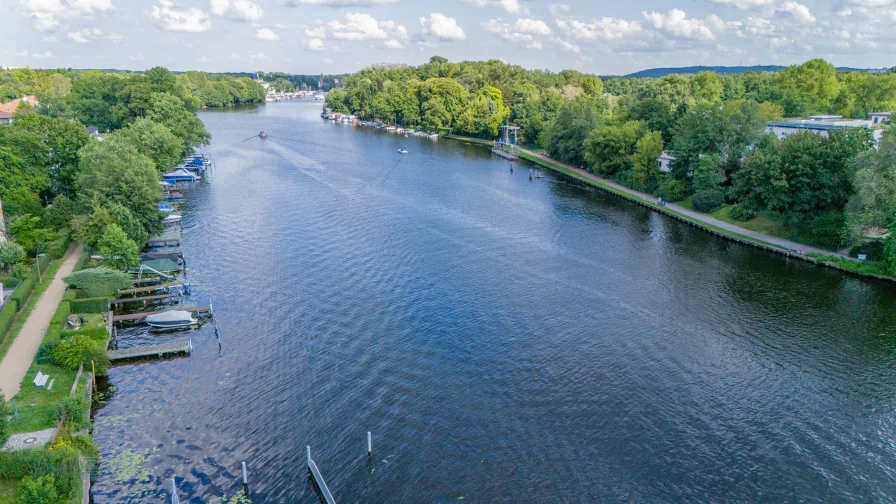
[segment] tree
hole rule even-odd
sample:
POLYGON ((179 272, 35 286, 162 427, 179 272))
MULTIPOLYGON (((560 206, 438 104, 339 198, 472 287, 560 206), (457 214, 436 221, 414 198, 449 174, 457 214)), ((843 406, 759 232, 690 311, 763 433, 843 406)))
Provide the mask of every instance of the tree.
MULTIPOLYGON (((884 261, 888 266, 891 275, 896 276, 896 232, 892 232, 885 242, 884 255, 884 261)), ((890 231, 896 229, 896 220, 894 220, 890 227, 890 231)))
POLYGON ((59 238, 59 235, 44 227, 40 217, 33 216, 27 214, 15 217, 11 220, 10 227, 11 234, 15 237, 17 242, 28 251, 35 253, 39 253, 46 250, 46 245, 50 242, 59 238))
POLYGON ((840 91, 840 83, 837 78, 837 71, 832 65, 821 59, 813 59, 801 65, 793 65, 776 74, 777 83, 785 96, 785 110, 788 116, 802 115, 808 112, 826 112, 840 91))
POLYGON ((81 174, 77 184, 83 202, 104 207, 116 203, 128 209, 132 216, 138 220, 147 234, 151 235, 159 231, 161 218, 158 209, 158 204, 161 198, 158 187, 159 175, 153 162, 145 156, 139 153, 132 143, 125 138, 113 132, 102 142, 92 142, 84 149, 81 162, 81 174))
POLYGON ((0 265, 1 265, 8 269, 12 265, 19 262, 26 257, 26 252, 22 246, 13 242, 4 242, 0 244, 0 265))
POLYGON ((858 154, 852 162, 855 171, 854 186, 855 190, 851 197, 847 206, 847 219, 850 235, 850 241, 856 245, 860 244, 870 228, 885 228, 896 220, 896 129, 888 128, 876 147, 858 154))
POLYGON ((721 206, 724 202, 724 193, 720 187, 722 180, 719 170, 720 156, 717 154, 707 154, 700 158, 692 180, 695 193, 692 198, 692 204, 696 210, 704 212, 710 212, 721 206))
POLYGON ((73 120, 36 114, 26 114, 17 119, 9 129, 6 141, 18 152, 27 154, 26 161, 44 171, 52 181, 56 193, 71 193, 77 173, 81 149, 87 144, 89 137, 83 125, 73 120))
POLYGON ((76 208, 74 200, 63 194, 56 197, 53 202, 47 210, 44 220, 53 230, 60 231, 69 227, 72 219, 76 213, 76 208))
POLYGON ((135 122, 118 132, 134 144, 139 152, 152 160, 159 171, 167 171, 172 167, 176 166, 185 150, 184 142, 176 136, 165 126, 145 118, 138 118, 135 122))
POLYGON ((658 160, 664 150, 662 135, 656 131, 649 131, 641 137, 636 144, 634 153, 632 157, 636 176, 642 187, 643 188, 648 182, 659 174, 658 168, 658 160))
POLYGON ((632 156, 635 151, 636 143, 643 133, 644 129, 641 123, 637 121, 627 121, 622 123, 606 122, 600 125, 589 134, 585 147, 586 153, 586 159, 590 164, 590 171, 606 176, 612 176, 618 173, 630 170, 633 166, 632 156))
POLYGON ((133 287, 133 281, 129 275, 123 272, 105 267, 97 267, 95 268, 85 269, 71 274, 63 278, 69 288, 76 288, 84 290, 88 297, 107 297, 116 294, 118 290, 125 289, 133 287))
POLYGON ((710 72, 700 72, 693 77, 690 82, 693 95, 698 100, 702 100, 714 103, 721 101, 723 90, 723 85, 716 73, 710 72))
POLYGON ((545 128, 544 143, 550 156, 563 162, 581 167, 586 164, 585 144, 590 132, 596 128, 604 119, 604 101, 582 97, 570 101, 565 104, 551 123, 545 128))
POLYGON ((153 93, 150 100, 150 105, 145 117, 167 127, 172 133, 183 141, 187 148, 191 148, 206 144, 211 140, 211 136, 201 121, 191 112, 184 107, 182 101, 172 94, 166 93, 153 93))
POLYGON ((97 244, 99 254, 103 256, 103 264, 109 265, 122 270, 139 265, 139 248, 117 224, 114 223, 107 226, 103 235, 97 244))

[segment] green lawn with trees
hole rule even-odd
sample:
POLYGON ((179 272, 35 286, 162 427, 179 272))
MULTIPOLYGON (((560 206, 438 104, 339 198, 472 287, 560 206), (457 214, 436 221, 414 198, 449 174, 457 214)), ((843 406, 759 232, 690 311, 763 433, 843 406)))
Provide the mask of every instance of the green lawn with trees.
POLYGON ((851 249, 854 255, 865 254, 875 266, 896 276, 896 233, 887 234, 887 229, 896 229, 896 128, 889 126, 876 146, 868 129, 833 130, 827 138, 806 131, 791 135, 782 141, 765 131, 769 121, 820 114, 836 114, 851 118, 867 118, 870 112, 896 110, 896 73, 840 72, 819 58, 772 73, 671 75, 660 78, 602 78, 573 71, 528 70, 496 60, 454 63, 437 56, 421 66, 375 65, 350 76, 328 96, 328 106, 337 112, 352 113, 363 119, 431 130, 450 129, 454 134, 492 140, 503 123, 520 126, 520 142, 543 151, 555 160, 583 168, 625 186, 694 208, 748 228, 830 250, 851 249), (656 158, 666 150, 676 156, 670 174, 660 172, 656 158))

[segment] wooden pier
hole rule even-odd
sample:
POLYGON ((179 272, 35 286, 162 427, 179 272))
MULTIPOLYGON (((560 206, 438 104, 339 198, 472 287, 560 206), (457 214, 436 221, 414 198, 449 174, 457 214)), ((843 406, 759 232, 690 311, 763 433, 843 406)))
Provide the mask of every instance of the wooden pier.
POLYGON ((129 289, 124 289, 118 290, 118 294, 135 294, 145 292, 150 292, 158 290, 162 290, 175 287, 182 287, 186 284, 182 283, 167 283, 165 284, 157 285, 148 287, 144 287, 129 289))
POLYGON ((166 294, 137 297, 116 299, 110 300, 110 305, 115 306, 120 304, 136 302, 143 302, 144 304, 149 301, 156 300, 178 297, 182 294, 178 293, 166 293, 166 294))
POLYGON ((518 160, 518 155, 512 152, 506 151, 499 147, 496 146, 492 148, 492 153, 506 159, 511 160, 518 160))
POLYGON ((191 341, 183 341, 181 342, 173 342, 155 345, 140 346, 118 350, 111 350, 106 353, 111 361, 157 356, 160 358, 167 355, 186 354, 190 354, 192 350, 192 345, 191 341))
POLYGON ((317 486, 323 500, 327 504, 336 504, 336 502, 313 459, 312 461, 310 446, 307 446, 307 465, 314 481, 317 486))
MULTIPOLYGON (((163 311, 154 311, 150 312, 146 312, 131 314, 114 315, 111 322, 124 321, 129 321, 140 320, 152 315, 163 313, 163 311)), ((212 305, 208 306, 176 308, 177 310, 200 314, 205 313, 212 313, 212 305)))
POLYGON ((180 245, 180 238, 172 238, 168 239, 161 239, 149 240, 147 243, 148 246, 153 247, 157 247, 176 246, 180 245))

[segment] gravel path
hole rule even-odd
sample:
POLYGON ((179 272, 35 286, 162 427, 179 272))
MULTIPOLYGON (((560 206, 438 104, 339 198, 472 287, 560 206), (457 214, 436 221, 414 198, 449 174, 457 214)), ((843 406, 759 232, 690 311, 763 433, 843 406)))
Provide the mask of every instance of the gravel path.
POLYGON ((0 390, 8 401, 20 391, 20 385, 26 374, 42 342, 42 336, 47 329, 54 314, 65 293, 66 285, 61 278, 71 274, 83 251, 82 247, 73 245, 67 252, 64 262, 53 279, 44 277, 43 282, 51 281, 50 285, 38 301, 29 315, 22 329, 0 363, 0 390))
POLYGON ((40 431, 28 433, 16 434, 11 436, 3 447, 2 450, 12 451, 44 446, 52 441, 56 433, 56 428, 51 428, 40 431))

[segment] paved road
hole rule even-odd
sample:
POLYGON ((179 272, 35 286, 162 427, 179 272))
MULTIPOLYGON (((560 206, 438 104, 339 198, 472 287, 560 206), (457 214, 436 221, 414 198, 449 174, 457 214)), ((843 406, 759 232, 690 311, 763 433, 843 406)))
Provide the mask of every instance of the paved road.
MULTIPOLYGON (((676 204, 666 203, 666 208, 682 214, 695 221, 716 227, 760 241, 782 247, 786 249, 808 253, 818 253, 828 255, 837 255, 845 258, 849 257, 839 253, 818 248, 795 242, 774 236, 749 230, 733 224, 721 221, 706 214, 687 209, 676 204)), ((626 193, 634 197, 639 198, 648 203, 655 203, 656 198, 652 195, 634 190, 597 176, 583 169, 562 163, 543 155, 518 147, 518 149, 530 155, 560 166, 582 176, 626 193)))
POLYGON ((18 393, 20 385, 42 342, 42 335, 46 331, 55 312, 65 293, 66 285, 61 279, 72 272, 83 251, 82 247, 73 245, 67 252, 63 263, 53 279, 44 277, 43 282, 51 281, 50 285, 38 301, 29 315, 22 329, 0 363, 0 389, 8 401, 18 393))

